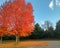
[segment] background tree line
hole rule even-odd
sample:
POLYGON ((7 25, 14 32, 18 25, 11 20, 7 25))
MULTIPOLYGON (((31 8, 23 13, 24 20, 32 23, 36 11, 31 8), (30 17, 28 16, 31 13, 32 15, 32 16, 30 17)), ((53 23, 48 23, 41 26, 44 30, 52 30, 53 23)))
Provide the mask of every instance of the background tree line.
POLYGON ((49 21, 45 21, 43 25, 41 26, 43 27, 39 26, 38 22, 36 25, 35 23, 35 29, 31 36, 32 36, 32 39, 60 39, 60 20, 56 23, 56 27, 54 29, 53 24, 49 21))
MULTIPOLYGON (((60 19, 56 24, 55 30, 51 22, 49 21, 45 21, 43 25, 42 24, 42 28, 37 22, 35 25, 34 31, 32 32, 30 36, 24 37, 20 37, 21 40, 25 40, 36 39, 34 40, 39 39, 44 39, 51 40, 49 39, 55 40, 56 39, 60 39, 60 19)), ((3 36, 3 40, 15 40, 15 36, 3 36)))

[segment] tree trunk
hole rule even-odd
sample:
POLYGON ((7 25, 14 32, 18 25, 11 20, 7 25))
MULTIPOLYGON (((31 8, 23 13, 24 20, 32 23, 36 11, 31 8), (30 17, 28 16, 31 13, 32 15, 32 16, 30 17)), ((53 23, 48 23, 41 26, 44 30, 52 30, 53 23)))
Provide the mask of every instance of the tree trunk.
POLYGON ((1 37, 1 44, 2 42, 2 35, 1 37))
POLYGON ((19 36, 16 36, 16 44, 18 44, 19 40, 19 36))

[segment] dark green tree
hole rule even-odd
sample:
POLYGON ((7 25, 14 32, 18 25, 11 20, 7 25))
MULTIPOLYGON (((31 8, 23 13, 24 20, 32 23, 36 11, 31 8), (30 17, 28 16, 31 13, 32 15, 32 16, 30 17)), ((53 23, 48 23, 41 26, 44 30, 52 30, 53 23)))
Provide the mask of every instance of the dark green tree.
POLYGON ((56 24, 56 28, 55 33, 56 38, 60 38, 60 19, 56 24))
POLYGON ((59 32, 60 32, 60 19, 56 24, 56 31, 59 32))
POLYGON ((32 37, 35 39, 39 39, 43 37, 43 33, 45 31, 40 27, 38 23, 36 25, 35 23, 35 28, 33 34, 32 32, 32 37))

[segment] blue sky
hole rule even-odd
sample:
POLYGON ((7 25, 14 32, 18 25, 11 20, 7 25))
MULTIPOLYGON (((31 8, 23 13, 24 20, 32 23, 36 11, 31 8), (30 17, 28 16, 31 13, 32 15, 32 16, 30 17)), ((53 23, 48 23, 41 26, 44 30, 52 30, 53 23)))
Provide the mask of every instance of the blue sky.
MULTIPOLYGON (((51 21, 55 27, 55 25, 57 21, 60 20, 60 0, 26 0, 26 2, 30 2, 32 5, 34 10, 34 14, 33 13, 35 20, 36 23, 39 23, 41 25, 44 21, 48 20, 51 21), (51 4, 51 7, 53 7, 53 10, 49 7, 50 2, 53 1, 53 3, 51 4), (56 3, 58 4, 56 5, 56 3), (56 1, 57 1, 57 2, 56 1), (53 5, 54 4, 54 5, 53 5), (52 5, 53 5, 53 6, 52 5)), ((3 4, 3 2, 5 2, 6 0, 0 0, 0 5, 3 4)))

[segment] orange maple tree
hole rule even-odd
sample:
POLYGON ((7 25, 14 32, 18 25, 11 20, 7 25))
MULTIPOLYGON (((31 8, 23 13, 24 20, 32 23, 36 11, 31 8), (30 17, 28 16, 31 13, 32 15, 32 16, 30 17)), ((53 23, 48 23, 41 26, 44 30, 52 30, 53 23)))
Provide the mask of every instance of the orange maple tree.
MULTIPOLYGON (((25 0, 11 0, 9 1, 4 4, 3 5, 1 10, 1 14, 0 12, 1 16, 0 19, 1 17, 0 21, 1 21, 5 24, 3 26, 6 30, 5 34, 6 33, 9 35, 24 36, 28 36, 32 34, 30 33, 33 32, 34 28, 34 19, 33 12, 33 8, 31 4, 32 3, 26 3, 25 0), (2 16, 3 16, 3 17, 2 18, 2 16), (3 22, 3 20, 4 20, 4 21, 3 22)), ((4 32, 4 30, 1 31, 4 32)), ((1 27, 1 22, 0 25, 1 27)), ((3 28, 2 27, 2 29, 3 29, 3 28)))

